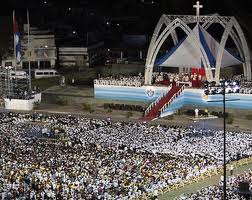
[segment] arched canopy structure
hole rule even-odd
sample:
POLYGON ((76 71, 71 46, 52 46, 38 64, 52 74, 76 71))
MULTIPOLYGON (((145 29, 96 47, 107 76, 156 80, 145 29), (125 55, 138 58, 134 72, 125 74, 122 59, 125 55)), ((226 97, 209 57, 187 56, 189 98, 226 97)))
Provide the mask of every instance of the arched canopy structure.
MULTIPOLYGON (((192 49, 196 57, 190 59, 197 61, 197 64, 202 66, 205 68, 207 80, 219 82, 220 76, 220 68, 223 67, 228 66, 228 64, 236 64, 243 63, 243 69, 245 78, 251 81, 251 66, 248 46, 243 32, 238 22, 234 17, 214 15, 208 16, 198 16, 176 15, 162 15, 156 27, 151 40, 148 51, 145 68, 145 85, 151 85, 153 67, 157 63, 156 59, 157 55, 162 45, 168 36, 171 35, 175 46, 172 50, 172 54, 180 49, 185 52, 186 50, 182 46, 186 43, 189 51, 192 53, 192 49), (218 23, 225 29, 220 42, 218 43, 207 33, 207 29, 213 24, 218 23), (240 55, 240 60, 231 55, 225 48, 228 37, 231 37, 238 50, 240 55), (177 27, 178 28, 182 29, 185 33, 187 37, 184 41, 179 41, 176 32, 177 27), (211 48, 207 48, 205 44, 209 44, 209 40, 214 41, 211 48), (192 30, 188 25, 190 24, 196 24, 192 30), (214 75, 210 68, 215 68, 214 75), (161 31, 161 30, 164 25, 166 27, 161 31), (204 38, 202 41, 202 34, 204 38), (212 50, 214 45, 214 51, 212 50)), ((172 60, 167 61, 167 64, 176 63, 176 56, 174 56, 172 60)), ((177 58, 180 53, 176 53, 178 64, 182 64, 183 60, 177 58)), ((184 58, 184 66, 188 64, 188 60, 184 58)), ((161 64, 165 64, 165 59, 161 64)), ((171 55, 171 51, 167 54, 171 55)))

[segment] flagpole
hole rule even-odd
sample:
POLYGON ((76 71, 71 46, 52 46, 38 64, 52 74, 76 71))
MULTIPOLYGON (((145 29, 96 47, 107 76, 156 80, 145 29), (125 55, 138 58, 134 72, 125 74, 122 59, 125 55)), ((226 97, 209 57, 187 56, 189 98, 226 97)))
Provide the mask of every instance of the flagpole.
POLYGON ((28 43, 28 63, 29 77, 29 89, 31 92, 31 73, 30 58, 30 26, 29 15, 29 11, 27 8, 27 29, 28 43))
POLYGON ((14 51, 14 62, 13 63, 15 71, 15 77, 16 75, 16 52, 15 37, 15 33, 14 32, 15 32, 14 28, 15 24, 14 25, 15 21, 15 10, 13 10, 13 39, 14 51))

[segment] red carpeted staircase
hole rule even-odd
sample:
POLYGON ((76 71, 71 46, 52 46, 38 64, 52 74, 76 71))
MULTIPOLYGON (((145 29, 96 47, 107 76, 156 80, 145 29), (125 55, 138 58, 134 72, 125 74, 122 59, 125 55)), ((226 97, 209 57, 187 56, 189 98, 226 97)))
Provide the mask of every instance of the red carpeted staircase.
POLYGON ((173 85, 172 87, 163 97, 159 98, 149 106, 149 107, 145 112, 145 116, 141 119, 145 121, 150 121, 155 119, 159 117, 161 113, 162 108, 168 103, 170 102, 170 103, 176 98, 176 94, 180 94, 183 86, 175 86, 173 85))

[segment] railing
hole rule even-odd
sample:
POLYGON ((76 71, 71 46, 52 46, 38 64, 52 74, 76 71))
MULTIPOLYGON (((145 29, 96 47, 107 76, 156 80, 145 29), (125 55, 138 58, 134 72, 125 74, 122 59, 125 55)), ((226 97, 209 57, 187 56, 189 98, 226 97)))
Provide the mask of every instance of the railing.
POLYGON ((170 106, 171 103, 181 94, 185 87, 185 85, 183 85, 178 92, 174 94, 170 100, 165 104, 164 105, 161 109, 161 113, 164 112, 165 109, 169 106, 170 106))
MULTIPOLYGON (((176 100, 177 96, 179 96, 184 89, 185 87, 185 85, 183 85, 178 92, 174 94, 170 100, 161 108, 161 113, 165 111, 164 110, 174 101, 175 98, 176 100)), ((170 90, 165 93, 162 93, 155 101, 151 103, 149 107, 146 109, 145 114, 146 116, 149 113, 152 108, 158 104, 161 99, 167 95, 170 90)))
POLYGON ((110 79, 112 80, 100 79, 95 79, 94 81, 94 85, 108 85, 121 86, 125 86, 140 87, 144 84, 143 80, 114 80, 110 79))
POLYGON ((147 115, 153 107, 157 105, 162 98, 166 96, 171 89, 171 88, 170 86, 170 90, 166 91, 168 92, 163 93, 153 102, 152 102, 146 110, 145 113, 145 115, 147 115))
MULTIPOLYGON (((191 177, 190 179, 186 180, 185 179, 180 182, 166 187, 159 190, 159 194, 163 195, 162 194, 185 187, 186 185, 190 185, 197 182, 204 180, 207 178, 210 178, 217 175, 221 173, 223 173, 223 166, 219 166, 221 167, 216 167, 212 169, 210 169, 202 173, 201 173, 197 176, 191 177)), ((238 169, 237 168, 242 166, 247 165, 250 163, 252 163, 252 157, 248 157, 237 161, 234 161, 229 164, 227 164, 227 170, 230 170, 231 163, 233 165, 234 169, 238 169)), ((137 200, 145 200, 150 199, 154 196, 153 195, 152 193, 145 193, 140 197, 134 198, 137 200)))

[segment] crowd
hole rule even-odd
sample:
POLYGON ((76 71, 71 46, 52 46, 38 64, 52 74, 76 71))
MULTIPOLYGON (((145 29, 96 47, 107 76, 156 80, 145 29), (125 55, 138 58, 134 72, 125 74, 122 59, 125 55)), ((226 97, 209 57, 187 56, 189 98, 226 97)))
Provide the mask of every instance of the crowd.
MULTIPOLYGON (((206 80, 206 77, 198 73, 180 73, 160 72, 153 72, 152 77, 152 84, 157 85, 181 84, 185 85, 189 87, 197 88, 201 88, 203 84, 206 80)), ((107 85, 126 86, 141 87, 144 83, 144 77, 143 77, 140 72, 138 76, 129 76, 107 77, 101 77, 97 79, 94 80, 94 84, 101 85, 107 85)), ((233 79, 228 79, 229 83, 231 84, 227 85, 226 92, 228 93, 233 92, 237 93, 238 92, 244 94, 252 94, 252 82, 244 81, 244 76, 242 75, 237 75, 232 78, 233 79), (240 84, 236 87, 232 86, 233 82, 237 82, 240 84)))
POLYGON ((142 75, 140 74, 137 76, 128 76, 110 77, 103 77, 94 80, 94 84, 103 85, 109 85, 124 86, 128 86, 141 87, 144 82, 144 79, 142 75))
POLYGON ((167 85, 171 83, 180 83, 189 85, 191 87, 200 87, 203 81, 205 81, 205 77, 200 74, 194 73, 177 73, 159 72, 153 72, 152 79, 153 77, 153 84, 167 84, 167 85))
POLYGON ((240 93, 247 94, 252 94, 252 82, 251 81, 249 82, 245 82, 241 83, 240 88, 240 93))
MULTIPOLYGON (((179 73, 158 72, 153 72, 152 77, 152 84, 157 84, 168 85, 175 82, 176 83, 180 83, 187 84, 191 87, 200 87, 205 78, 199 74, 193 73, 183 73, 179 74, 179 73)), ((94 80, 94 84, 103 85, 108 85, 125 86, 129 86, 140 87, 143 85, 144 81, 144 77, 143 77, 140 72, 138 76, 133 76, 105 77, 101 77, 97 79, 94 80)))
MULTIPOLYGON (((155 126, 144 123, 135 123, 113 122, 106 120, 85 118, 80 116, 39 114, 0 113, 0 192, 3 199, 97 199, 106 200, 115 199, 119 200, 139 198, 147 194, 153 194, 162 189, 201 174, 207 170, 217 168, 222 165, 222 131, 198 130, 191 128, 161 125, 155 126), (43 136, 42 130, 57 129, 64 130, 64 139, 49 139, 43 136)), ((252 134, 227 132, 227 161, 234 160, 252 155, 252 134)))
MULTIPOLYGON (((247 172, 245 172, 236 176, 232 176, 228 177, 227 182, 227 189, 226 187, 227 194, 227 198, 225 199, 232 200, 241 200, 250 199, 250 195, 252 187, 252 173, 250 170, 247 172), (244 182, 249 184, 249 189, 248 193, 242 193, 242 191, 239 191, 239 184, 244 182)), ((223 195, 223 182, 224 181, 220 180, 220 183, 217 185, 207 187, 200 190, 195 193, 187 195, 182 195, 177 199, 180 200, 191 200, 206 199, 210 199, 217 200, 222 199, 223 195)))
POLYGON ((235 89, 238 93, 245 94, 252 94, 252 83, 251 81, 247 81, 244 76, 243 74, 239 75, 236 75, 234 76, 230 79, 226 79, 227 81, 226 88, 226 92, 228 92, 233 88, 234 91, 235 89))

